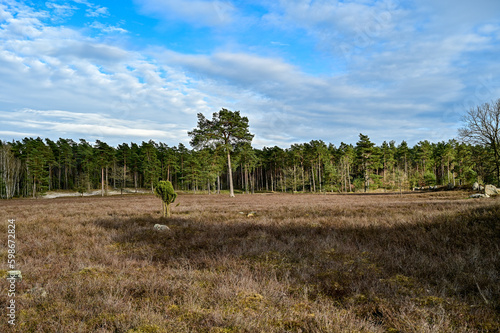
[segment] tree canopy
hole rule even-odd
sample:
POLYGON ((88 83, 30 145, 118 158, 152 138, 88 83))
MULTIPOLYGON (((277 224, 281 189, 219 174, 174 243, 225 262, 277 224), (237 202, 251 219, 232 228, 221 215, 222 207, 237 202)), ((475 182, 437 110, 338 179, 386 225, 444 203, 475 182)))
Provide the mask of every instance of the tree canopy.
POLYGON ((231 153, 232 167, 227 169, 227 157, 223 147, 201 147, 191 150, 182 145, 172 146, 152 141, 138 143, 125 143, 113 148, 100 142, 93 145, 82 139, 78 143, 68 139, 55 141, 29 138, 20 141, 0 142, 0 198, 37 196, 45 191, 60 190, 90 191, 105 188, 130 191, 149 188, 159 180, 169 180, 176 191, 205 191, 211 193, 230 190, 229 178, 233 177, 235 191, 253 192, 262 191, 303 192, 340 192, 385 190, 410 189, 414 187, 454 184, 498 183, 493 148, 488 145, 453 140, 435 143, 422 141, 412 147, 403 141, 399 144, 393 141, 365 146, 362 142, 369 141, 367 136, 356 145, 342 143, 338 146, 318 140, 295 144, 287 148, 275 147, 254 148, 247 144, 235 145, 231 153), (70 148, 66 154, 61 153, 67 142, 70 148))
POLYGON ((163 204, 163 216, 166 217, 170 217, 171 215, 170 206, 175 200, 177 196, 177 194, 174 189, 170 181, 159 181, 156 185, 155 189, 155 193, 157 197, 158 197, 162 200, 163 204))

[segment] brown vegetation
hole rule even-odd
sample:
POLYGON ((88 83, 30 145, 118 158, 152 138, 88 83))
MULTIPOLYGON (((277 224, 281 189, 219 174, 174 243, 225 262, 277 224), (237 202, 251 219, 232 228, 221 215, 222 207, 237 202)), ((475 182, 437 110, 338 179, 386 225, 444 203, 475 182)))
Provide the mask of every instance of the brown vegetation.
MULTIPOLYGON (((404 195, 288 195, 268 194, 240 195, 235 198, 212 195, 180 195, 171 219, 161 218, 160 201, 152 196, 141 196, 0 201, 2 245, 0 257, 4 276, 6 269, 7 219, 17 219, 17 263, 24 276, 16 291, 17 313, 16 326, 12 330, 3 314, 0 320, 0 332, 352 332, 497 332, 500 328, 500 203, 498 199, 468 200, 465 192, 437 192, 404 195), (172 230, 160 233, 152 228, 155 223, 167 224, 172 230)), ((1 292, 0 307, 6 309, 7 293, 1 292)), ((6 291, 6 280, 2 279, 1 289, 6 291)))

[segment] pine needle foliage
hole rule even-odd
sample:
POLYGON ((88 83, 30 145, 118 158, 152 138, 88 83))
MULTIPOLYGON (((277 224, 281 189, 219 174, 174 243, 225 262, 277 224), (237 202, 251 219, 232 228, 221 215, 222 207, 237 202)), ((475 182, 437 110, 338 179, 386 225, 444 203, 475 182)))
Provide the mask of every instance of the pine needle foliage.
POLYGON ((177 193, 175 192, 173 187, 170 181, 159 181, 155 189, 155 193, 161 200, 162 198, 163 206, 163 216, 167 218, 171 216, 170 206, 175 200, 177 196, 177 193))

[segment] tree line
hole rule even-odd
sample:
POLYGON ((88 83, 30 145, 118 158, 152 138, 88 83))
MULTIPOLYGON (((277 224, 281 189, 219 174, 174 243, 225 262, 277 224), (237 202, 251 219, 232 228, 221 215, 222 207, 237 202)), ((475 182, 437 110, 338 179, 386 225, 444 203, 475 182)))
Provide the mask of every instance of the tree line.
POLYGON ((92 144, 83 139, 78 142, 61 138, 55 142, 49 139, 27 138, 20 141, 4 142, 0 140, 0 198, 37 196, 45 191, 58 190, 76 190, 82 194, 99 187, 103 196, 112 187, 113 189, 148 188, 152 193, 158 181, 169 180, 176 190, 215 193, 226 190, 234 197, 234 187, 246 193, 261 191, 300 192, 343 192, 383 190, 408 190, 412 188, 438 185, 461 186, 475 182, 500 184, 500 99, 469 110, 464 117, 464 127, 459 130, 460 142, 454 139, 436 143, 421 141, 411 147, 404 141, 398 144, 394 141, 384 142, 378 146, 366 135, 360 134, 356 145, 343 143, 338 146, 318 140, 292 145, 288 148, 272 147, 254 148, 250 145, 254 135, 249 132, 248 118, 224 108, 214 114, 211 120, 199 113, 197 127, 188 133, 192 150, 181 144, 172 147, 160 142, 125 143, 113 147, 99 140, 92 144))
POLYGON ((231 154, 233 161, 228 171, 226 150, 218 146, 189 149, 181 143, 172 147, 160 142, 124 143, 114 147, 99 140, 92 144, 83 139, 78 142, 61 138, 56 141, 38 138, 26 138, 20 141, 0 142, 0 198, 37 196, 47 191, 58 190, 75 190, 82 193, 96 189, 102 190, 103 194, 112 189, 130 189, 135 190, 147 188, 152 191, 158 180, 169 180, 176 190, 213 193, 228 190, 231 174, 236 189, 246 193, 265 191, 296 192, 343 192, 385 190, 406 190, 416 187, 452 184, 456 186, 470 184, 477 181, 481 183, 498 183, 494 153, 488 145, 462 143, 456 140, 434 143, 422 141, 410 148, 404 140, 398 144, 392 141, 376 145, 365 135, 361 134, 356 145, 343 143, 338 146, 318 140, 292 145, 287 148, 274 147, 254 148, 247 141, 233 145, 231 154))

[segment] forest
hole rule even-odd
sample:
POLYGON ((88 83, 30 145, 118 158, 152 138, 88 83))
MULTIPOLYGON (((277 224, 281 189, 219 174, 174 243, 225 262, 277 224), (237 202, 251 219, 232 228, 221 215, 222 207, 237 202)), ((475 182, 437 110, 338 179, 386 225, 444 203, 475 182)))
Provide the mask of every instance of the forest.
POLYGON ((219 193, 228 189, 228 174, 232 172, 235 189, 241 193, 250 193, 266 191, 283 192, 341 192, 406 191, 417 187, 440 186, 464 186, 475 182, 497 184, 499 180, 495 172, 494 154, 488 145, 463 143, 453 139, 446 142, 432 143, 428 141, 422 141, 410 148, 404 140, 398 144, 394 141, 384 142, 380 145, 373 143, 367 135, 360 134, 356 145, 343 143, 338 146, 318 140, 300 144, 294 144, 287 148, 274 147, 254 148, 248 142, 233 146, 232 155, 233 161, 231 171, 227 170, 227 159, 222 147, 216 148, 190 149, 181 143, 172 147, 160 142, 124 143, 114 147, 98 140, 93 144, 81 138, 79 142, 61 138, 56 141, 39 138, 26 138, 20 141, 0 141, 0 197, 6 199, 17 197, 38 197, 47 191, 68 190, 82 193, 101 188, 103 195, 110 189, 134 191, 141 189, 153 189, 158 180, 170 180, 177 191, 219 193))

